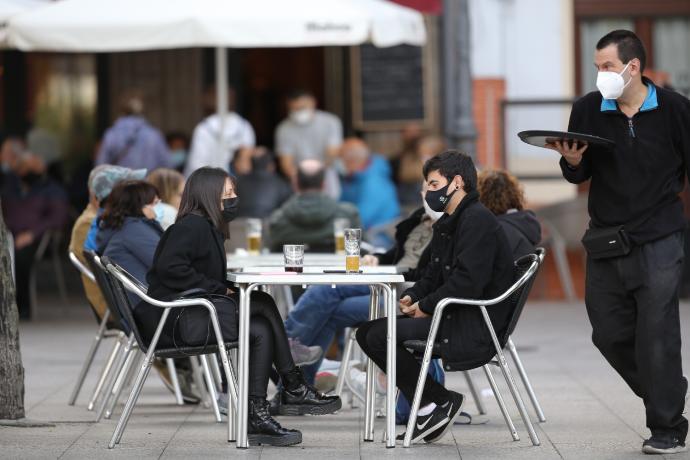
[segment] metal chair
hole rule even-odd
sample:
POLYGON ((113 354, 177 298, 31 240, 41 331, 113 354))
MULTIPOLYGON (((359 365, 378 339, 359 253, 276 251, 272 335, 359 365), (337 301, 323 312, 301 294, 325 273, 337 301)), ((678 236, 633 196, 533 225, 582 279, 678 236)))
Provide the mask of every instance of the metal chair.
MULTIPOLYGON (((102 257, 102 262, 109 274, 108 278, 120 303, 129 306, 123 312, 131 328, 140 350, 145 353, 131 391, 108 447, 112 449, 116 444, 120 443, 121 438, 151 367, 154 358, 173 358, 199 356, 205 372, 206 380, 214 408, 217 414, 215 386, 206 355, 212 354, 219 352, 227 381, 229 393, 228 404, 228 413, 232 421, 233 409, 237 402, 237 384, 227 353, 228 349, 237 347, 237 342, 224 342, 222 335, 214 303, 202 298, 182 299, 166 302, 155 299, 147 295, 147 289, 129 273, 106 257, 102 257), (216 338, 216 345, 210 344, 205 346, 189 347, 158 348, 158 343, 165 324, 171 310, 185 307, 207 308, 216 338), (145 342, 137 327, 126 291, 132 292, 151 306, 163 308, 162 315, 150 343, 145 342)), ((234 429, 229 427, 228 439, 234 439, 234 429)))
MULTIPOLYGON (((525 256, 515 262, 518 279, 508 290, 494 299, 484 300, 453 298, 442 299, 435 308, 427 340, 412 340, 404 342, 405 347, 415 352, 423 352, 422 365, 417 384, 403 445, 410 448, 413 433, 430 362, 433 357, 440 357, 440 346, 435 341, 444 311, 448 307, 454 305, 470 306, 479 308, 492 340, 496 353, 494 357, 489 357, 483 365, 479 366, 473 363, 472 368, 482 367, 488 379, 502 414, 514 440, 520 439, 488 365, 495 359, 501 370, 534 446, 541 445, 504 356, 503 349, 508 345, 514 359, 518 353, 513 354, 514 346, 509 345, 510 339, 527 299, 536 274, 544 256, 544 251, 540 248, 537 253, 525 256), (487 310, 490 306, 499 304, 505 301, 510 302, 512 309, 511 318, 507 328, 499 337, 494 328, 487 310)), ((543 416, 520 361, 518 369, 537 412, 543 416)), ((445 365, 446 370, 470 370, 468 369, 451 369, 445 365)))
MULTIPOLYGON (((87 375, 93 363, 94 358, 103 340, 107 338, 116 338, 117 342, 125 336, 121 326, 111 319, 110 311, 108 309, 100 320, 98 329, 90 347, 74 388, 68 402, 69 405, 74 405, 77 399, 87 375)), ((69 251, 69 259, 78 271, 95 283, 96 279, 93 273, 79 260, 74 252, 69 251)), ((92 306, 91 307, 97 318, 98 316, 92 306)))
POLYGON ((37 305, 36 266, 44 257, 47 251, 50 249, 50 255, 61 301, 67 304, 67 290, 60 258, 59 251, 60 243, 62 239, 62 232, 53 228, 43 233, 36 252, 34 256, 34 262, 30 272, 29 290, 30 305, 32 316, 35 316, 37 305))

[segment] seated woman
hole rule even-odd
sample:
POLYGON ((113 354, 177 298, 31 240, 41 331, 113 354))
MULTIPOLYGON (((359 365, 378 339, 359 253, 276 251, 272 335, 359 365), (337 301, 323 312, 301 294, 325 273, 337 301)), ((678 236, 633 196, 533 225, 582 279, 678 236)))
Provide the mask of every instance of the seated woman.
MULTIPOLYGON (((157 191, 153 185, 140 180, 120 182, 112 191, 107 201, 96 238, 97 252, 108 257, 121 266, 139 280, 143 281, 153 262, 153 257, 163 231, 159 223, 154 219, 155 215, 153 208, 158 200, 157 191)), ((139 302, 138 296, 128 292, 133 305, 139 302)))
POLYGON ((164 230, 173 224, 176 218, 180 204, 182 194, 185 184, 184 176, 179 172, 173 169, 163 168, 159 168, 152 171, 145 180, 155 186, 159 193, 160 201, 153 208, 156 220, 159 222, 164 230))
MULTIPOLYGON (((223 242, 228 236, 228 223, 236 217, 238 202, 234 181, 223 169, 204 167, 193 172, 185 186, 176 222, 165 232, 156 251, 152 268, 148 273, 149 295, 164 300, 175 298, 185 291, 199 287, 210 294, 229 296, 237 305, 240 295, 231 289, 226 282, 226 256, 223 242)), ((249 384, 249 409, 248 426, 249 442, 273 445, 289 445, 301 443, 300 431, 284 429, 268 412, 267 387, 272 365, 279 372, 283 384, 282 399, 295 413, 316 414, 330 414, 342 406, 339 398, 322 394, 305 381, 301 369, 296 366, 291 355, 287 336, 273 297, 258 291, 251 298, 249 384)), ((226 341, 237 340, 237 319, 232 302, 217 302, 216 306, 223 335, 226 341)), ((160 310, 141 302, 134 312, 146 333, 152 335, 161 315, 160 310)), ((164 330, 164 339, 172 341, 175 318, 171 317, 164 330)))

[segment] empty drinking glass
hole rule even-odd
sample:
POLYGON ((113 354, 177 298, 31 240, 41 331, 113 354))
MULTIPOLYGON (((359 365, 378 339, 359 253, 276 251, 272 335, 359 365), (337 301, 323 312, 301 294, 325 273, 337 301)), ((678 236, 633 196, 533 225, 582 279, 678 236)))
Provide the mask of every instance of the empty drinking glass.
POLYGON ((303 272, 304 250, 304 245, 295 245, 285 244, 283 248, 285 271, 290 272, 296 272, 300 273, 303 272))

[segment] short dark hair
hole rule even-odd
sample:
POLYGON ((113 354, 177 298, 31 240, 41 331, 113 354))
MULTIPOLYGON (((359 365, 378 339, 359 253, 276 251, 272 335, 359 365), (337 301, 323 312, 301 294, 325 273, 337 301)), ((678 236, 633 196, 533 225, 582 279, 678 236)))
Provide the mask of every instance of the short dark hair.
POLYGON ((307 89, 303 88, 298 88, 291 90, 287 95, 287 100, 289 101, 293 101, 300 98, 304 97, 308 97, 315 98, 315 96, 313 92, 307 89))
POLYGON ((622 29, 610 32, 600 39, 595 46, 597 50, 603 49, 613 44, 617 45, 618 58, 625 64, 629 63, 632 59, 637 58, 640 62, 640 72, 644 71, 646 66, 646 52, 643 43, 635 33, 631 31, 622 29))
POLYGON ((313 171, 305 172, 302 168, 298 168, 297 175, 297 186, 300 191, 313 190, 319 190, 323 188, 325 177, 325 171, 323 167, 317 170, 313 171))
POLYGON ((105 209, 101 218, 102 227, 118 229, 123 225, 126 217, 145 217, 142 211, 143 207, 152 203, 158 194, 156 187, 149 183, 141 180, 127 180, 119 183, 115 186, 105 202, 105 209))
POLYGON ((456 150, 447 150, 440 154, 427 160, 423 167, 423 175, 426 180, 432 171, 437 171, 450 182, 454 177, 460 175, 463 179, 464 185, 463 190, 468 193, 477 189, 477 172, 472 159, 469 155, 456 150))
POLYGON ((234 177, 229 175, 224 169, 212 167, 202 167, 193 172, 189 177, 186 182, 181 199, 179 212, 176 219, 176 223, 188 214, 196 214, 208 218, 218 230, 227 238, 228 236, 228 225, 224 222, 220 206, 221 200, 224 190, 226 178, 230 178, 235 188, 236 184, 234 177))

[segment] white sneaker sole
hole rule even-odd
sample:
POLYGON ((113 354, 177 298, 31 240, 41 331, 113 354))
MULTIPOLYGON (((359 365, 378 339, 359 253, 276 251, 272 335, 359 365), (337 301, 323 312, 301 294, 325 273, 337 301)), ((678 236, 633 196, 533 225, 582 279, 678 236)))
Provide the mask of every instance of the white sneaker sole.
POLYGON ((666 449, 662 449, 656 448, 652 446, 642 446, 642 452, 646 454, 655 455, 672 454, 679 453, 687 451, 687 446, 680 446, 672 448, 666 449))

